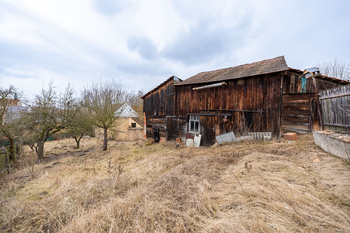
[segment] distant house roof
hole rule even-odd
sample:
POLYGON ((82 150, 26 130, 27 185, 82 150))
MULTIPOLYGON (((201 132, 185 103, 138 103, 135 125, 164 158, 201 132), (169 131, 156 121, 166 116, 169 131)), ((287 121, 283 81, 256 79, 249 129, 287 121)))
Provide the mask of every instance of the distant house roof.
POLYGON ((20 99, 6 99, 8 98, 2 100, 6 101, 5 102, 7 106, 20 106, 21 104, 19 100, 20 99))
POLYGON ((143 99, 149 94, 154 91, 156 90, 167 83, 169 81, 173 79, 175 84, 178 83, 182 82, 182 79, 179 78, 175 76, 172 76, 170 77, 156 87, 151 90, 141 97, 143 99))
POLYGON ((138 117, 138 115, 132 108, 129 104, 126 103, 120 107, 120 108, 114 113, 120 117, 138 117))
POLYGON ((284 56, 278 57, 261 61, 242 65, 228 68, 211 71, 206 72, 202 72, 187 79, 175 85, 178 85, 176 86, 191 84, 208 83, 227 80, 235 79, 253 76, 284 71, 289 70, 286 62, 284 56))

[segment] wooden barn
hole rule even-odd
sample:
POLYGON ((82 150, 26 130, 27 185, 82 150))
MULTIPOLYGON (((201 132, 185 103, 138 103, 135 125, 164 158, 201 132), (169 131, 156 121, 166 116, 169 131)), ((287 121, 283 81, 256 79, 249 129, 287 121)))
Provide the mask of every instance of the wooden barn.
POLYGON ((177 131, 182 125, 184 133, 186 130, 186 119, 183 119, 183 121, 178 121, 178 117, 176 117, 175 104, 175 89, 174 85, 183 81, 175 76, 171 76, 166 80, 162 83, 141 97, 144 101, 143 108, 144 113, 145 129, 145 133, 148 138, 155 138, 156 142, 160 140, 160 136, 169 140, 177 138, 179 135, 177 131), (177 120, 176 125, 172 124, 172 119, 177 120))
POLYGON ((283 129, 290 131, 303 132, 310 132, 314 130, 319 130, 322 126, 322 120, 317 92, 343 85, 349 84, 349 82, 323 76, 309 71, 307 76, 300 70, 289 68, 284 57, 280 56, 275 58, 229 68, 200 73, 183 81, 171 77, 143 97, 148 137, 185 138, 193 137, 196 133, 202 135, 201 145, 209 146, 215 143, 215 136, 229 132, 233 132, 237 136, 245 135, 249 132, 271 132, 272 138, 280 138, 283 129))

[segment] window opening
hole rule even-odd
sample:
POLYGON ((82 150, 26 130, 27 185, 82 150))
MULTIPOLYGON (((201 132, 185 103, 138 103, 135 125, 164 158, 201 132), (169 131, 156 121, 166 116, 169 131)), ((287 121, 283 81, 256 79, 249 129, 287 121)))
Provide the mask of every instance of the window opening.
POLYGON ((190 115, 189 124, 189 131, 195 132, 199 133, 199 116, 197 115, 190 115))

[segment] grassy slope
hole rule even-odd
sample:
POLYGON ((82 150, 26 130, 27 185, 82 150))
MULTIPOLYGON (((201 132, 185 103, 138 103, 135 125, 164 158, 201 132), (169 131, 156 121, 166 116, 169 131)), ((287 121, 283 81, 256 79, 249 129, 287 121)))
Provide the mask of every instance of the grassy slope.
POLYGON ((23 168, 1 180, 0 201, 0 227, 3 232, 98 232, 281 232, 349 232, 350 196, 350 170, 347 162, 326 153, 315 146, 311 135, 300 136, 296 143, 290 144, 286 141, 266 143, 260 142, 245 142, 208 148, 175 148, 173 143, 146 146, 143 142, 135 143, 110 142, 111 146, 107 152, 101 152, 96 139, 84 139, 82 149, 73 150, 74 140, 68 139, 48 143, 47 151, 50 155, 40 164, 35 164, 33 177, 28 167, 22 164, 23 168))

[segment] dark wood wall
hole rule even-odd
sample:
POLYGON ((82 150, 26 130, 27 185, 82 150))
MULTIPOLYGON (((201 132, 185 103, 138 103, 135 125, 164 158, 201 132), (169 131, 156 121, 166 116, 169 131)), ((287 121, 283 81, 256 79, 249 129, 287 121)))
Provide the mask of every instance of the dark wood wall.
POLYGON ((167 137, 167 126, 166 128, 167 121, 167 116, 173 116, 175 113, 175 97, 174 78, 172 77, 167 80, 154 90, 149 93, 144 97, 144 101, 143 110, 145 112, 146 122, 146 136, 150 138, 154 138, 154 130, 159 131, 159 137, 167 137))
POLYGON ((143 110, 145 112, 146 118, 155 117, 167 116, 168 115, 170 116, 175 114, 174 107, 175 107, 174 102, 175 98, 174 79, 172 78, 166 82, 155 90, 151 92, 144 97, 144 101, 143 110))
POLYGON ((316 78, 315 81, 311 78, 302 77, 302 73, 289 72, 284 76, 283 83, 284 81, 283 90, 283 98, 282 119, 283 129, 286 131, 293 131, 303 133, 305 133, 321 129, 320 118, 318 113, 318 109, 315 90, 315 82, 317 91, 324 90, 336 87, 340 85, 339 83, 327 81, 320 78, 316 78))
MULTIPOLYGON (((317 113, 318 108, 316 99, 315 86, 312 78, 307 79, 302 77, 302 72, 287 71, 285 72, 262 75, 225 81, 226 85, 205 89, 193 90, 193 88, 212 84, 175 85, 172 77, 144 97, 144 110, 146 117, 147 136, 152 137, 155 129, 159 131, 161 137, 172 139, 178 137, 185 137, 188 130, 188 116, 192 114, 200 115, 200 132, 202 136, 202 145, 212 145, 215 141, 215 136, 232 131, 237 137, 249 132, 271 132, 274 139, 281 134, 282 127, 299 126, 305 131, 316 130, 320 128, 320 119, 317 113)), ((317 91, 329 89, 341 85, 341 84, 316 77, 316 87, 317 91)))
MULTIPOLYGON (((306 78, 302 77, 302 73, 290 72, 288 72, 284 77, 283 94, 292 94, 311 93, 315 93, 315 86, 313 82, 312 78, 306 78)), ((318 91, 323 90, 331 89, 336 87, 342 84, 335 82, 328 81, 324 79, 316 77, 316 81, 317 89, 318 91)))
POLYGON ((280 127, 279 122, 281 111, 281 73, 270 74, 226 81, 227 85, 212 88, 197 90, 193 90, 192 88, 205 85, 180 85, 176 86, 176 102, 175 100, 176 115, 181 116, 186 116, 192 113, 201 113, 200 117, 201 131, 203 135, 202 143, 207 144, 212 144, 216 135, 232 131, 238 136, 243 134, 247 131, 264 132, 271 132, 275 138, 280 132, 280 127), (218 115, 224 113, 231 114, 226 116, 218 115), (263 112, 256 112, 261 109, 263 112))

